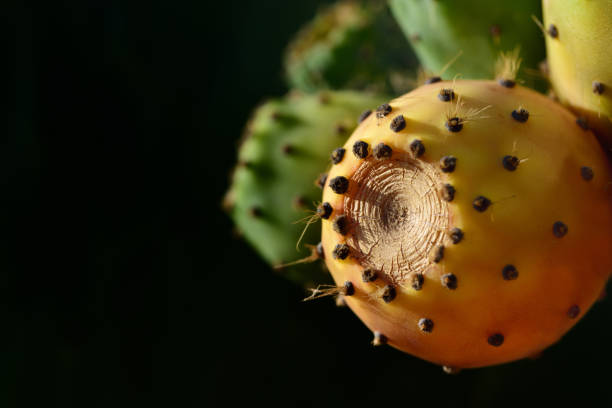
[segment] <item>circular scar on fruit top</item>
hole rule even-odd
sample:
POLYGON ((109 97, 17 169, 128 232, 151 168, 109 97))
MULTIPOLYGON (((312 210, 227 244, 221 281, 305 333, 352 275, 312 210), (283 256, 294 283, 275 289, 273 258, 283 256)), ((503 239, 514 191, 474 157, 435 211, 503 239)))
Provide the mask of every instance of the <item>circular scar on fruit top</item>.
POLYGON ((379 271, 392 283, 399 284, 409 280, 409 274, 414 272, 423 273, 431 263, 426 256, 434 246, 440 246, 444 240, 444 232, 449 228, 449 214, 448 203, 441 198, 437 188, 442 182, 439 170, 435 165, 411 158, 409 154, 402 154, 391 160, 382 161, 372 159, 364 160, 351 178, 351 186, 344 199, 345 213, 353 227, 347 242, 354 251, 353 255, 364 267, 379 271))

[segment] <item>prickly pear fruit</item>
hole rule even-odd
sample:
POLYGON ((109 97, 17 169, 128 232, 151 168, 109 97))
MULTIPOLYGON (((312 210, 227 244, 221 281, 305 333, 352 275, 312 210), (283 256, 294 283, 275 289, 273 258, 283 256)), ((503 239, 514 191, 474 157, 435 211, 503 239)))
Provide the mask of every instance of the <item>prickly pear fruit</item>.
POLYGON ((567 105, 579 116, 583 125, 593 129, 602 143, 608 150, 612 148, 612 60, 610 56, 610 47, 612 43, 612 1, 543 0, 544 29, 546 33, 546 42, 550 80, 556 94, 562 103, 567 105))
POLYGON ((286 76, 290 86, 309 92, 319 89, 367 89, 376 92, 405 92, 409 90, 402 78, 414 76, 415 69, 417 62, 408 42, 404 39, 399 28, 382 1, 340 1, 321 11, 314 20, 304 27, 288 47, 285 58, 286 76))
MULTIPOLYGON (((479 0, 456 1, 452 0, 389 0, 392 12, 411 44, 425 69, 438 74, 461 52, 463 53, 446 69, 444 77, 451 79, 460 74, 462 78, 469 79, 491 78, 494 74, 495 64, 500 52, 508 52, 519 45, 524 67, 536 68, 544 58, 544 45, 539 31, 531 16, 540 16, 540 3, 532 0, 523 0, 508 2, 496 2, 493 7, 490 2, 479 0)), ((533 79, 522 77, 531 84, 533 79)))
POLYGON ((347 155, 330 169, 322 200, 332 208, 330 216, 322 221, 322 243, 326 256, 325 261, 337 285, 335 291, 345 294, 345 302, 375 334, 376 344, 384 340, 395 347, 429 361, 449 367, 460 368, 492 365, 530 356, 557 341, 585 314, 602 290, 612 268, 612 217, 611 174, 604 154, 593 134, 580 128, 574 115, 547 97, 518 85, 508 88, 495 81, 455 81, 425 85, 378 108, 361 124, 344 145, 347 155))
MULTIPOLYGON (((376 107, 382 98, 364 93, 344 91, 340 92, 325 92, 309 95, 294 93, 284 98, 269 101, 258 108, 247 127, 238 157, 238 164, 233 174, 233 181, 224 203, 240 231, 265 260, 275 266, 306 257, 310 251, 302 245, 300 253, 296 249, 296 243, 305 227, 305 222, 299 223, 294 222, 313 214, 313 202, 320 202, 320 190, 314 182, 326 169, 330 162, 329 152, 334 148, 341 146, 356 126, 359 115, 366 109, 376 107)), ((311 265, 307 268, 298 266, 282 270, 289 278, 304 284, 321 279, 326 275, 321 269, 311 265)), ((302 241, 307 244, 317 244, 320 240, 320 227, 316 222, 308 230, 302 241)))

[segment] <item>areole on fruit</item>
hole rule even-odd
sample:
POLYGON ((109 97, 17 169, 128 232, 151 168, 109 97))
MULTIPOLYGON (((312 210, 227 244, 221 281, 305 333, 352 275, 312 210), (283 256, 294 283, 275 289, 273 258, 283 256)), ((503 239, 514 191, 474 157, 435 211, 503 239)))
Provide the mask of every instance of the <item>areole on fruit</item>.
POLYGON ((332 209, 332 217, 322 220, 322 245, 326 263, 341 293, 347 282, 352 284, 346 303, 371 330, 390 345, 427 360, 449 367, 464 368, 497 364, 533 355, 558 340, 589 308, 600 293, 612 269, 612 207, 609 166, 593 134, 582 129, 573 115, 544 96, 517 85, 509 89, 495 81, 459 81, 431 83, 384 105, 362 122, 343 147, 347 152, 342 161, 332 165, 322 198, 332 209), (398 116, 404 124, 398 129, 398 116), (438 98, 452 93, 453 98, 438 98))

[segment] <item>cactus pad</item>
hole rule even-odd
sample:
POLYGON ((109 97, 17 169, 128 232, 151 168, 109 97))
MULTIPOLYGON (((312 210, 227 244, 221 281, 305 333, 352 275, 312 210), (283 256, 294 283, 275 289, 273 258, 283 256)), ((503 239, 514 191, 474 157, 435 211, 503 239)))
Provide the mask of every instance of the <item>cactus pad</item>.
POLYGON ((402 38, 402 33, 382 1, 352 1, 348 0, 336 3, 321 11, 312 22, 303 28, 289 46, 285 58, 286 76, 290 86, 309 92, 319 89, 366 89, 377 92, 405 92, 410 88, 402 78, 413 76, 416 60, 407 41, 402 38))
MULTIPOLYGON (((545 58, 542 36, 531 16, 540 16, 540 5, 538 1, 524 0, 509 2, 497 2, 494 7, 488 2, 480 0, 457 1, 453 0, 389 0, 393 14, 411 43, 422 64, 426 70, 440 75, 443 68, 461 52, 461 54, 444 73, 444 77, 451 79, 459 73, 463 79, 481 79, 493 77, 496 63, 500 52, 507 52, 519 46, 524 67, 537 68, 539 63, 545 58)), ((530 85, 534 80, 523 77, 530 85)))

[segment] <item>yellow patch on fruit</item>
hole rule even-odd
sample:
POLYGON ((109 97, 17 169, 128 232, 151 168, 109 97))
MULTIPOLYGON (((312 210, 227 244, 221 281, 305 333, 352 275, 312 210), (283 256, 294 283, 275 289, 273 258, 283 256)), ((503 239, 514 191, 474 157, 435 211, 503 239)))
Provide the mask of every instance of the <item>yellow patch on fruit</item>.
POLYGON ((606 149, 612 149, 612 59, 610 49, 612 42, 612 1, 561 0, 543 0, 543 12, 550 80, 556 94, 562 103, 569 106, 578 115, 583 117, 587 125, 594 130, 606 149))

